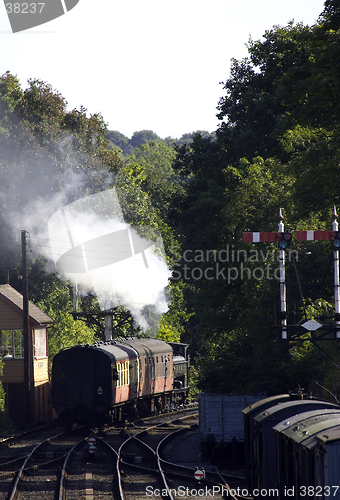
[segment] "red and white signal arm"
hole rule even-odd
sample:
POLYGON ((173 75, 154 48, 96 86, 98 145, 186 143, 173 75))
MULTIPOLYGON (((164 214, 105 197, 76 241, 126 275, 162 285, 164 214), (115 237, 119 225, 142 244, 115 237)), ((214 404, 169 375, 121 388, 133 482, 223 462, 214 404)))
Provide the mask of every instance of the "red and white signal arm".
POLYGON ((243 242, 249 243, 270 242, 275 242, 279 240, 281 235, 281 233, 277 232, 247 232, 243 233, 243 242))
POLYGON ((301 231, 296 231, 296 239, 299 241, 311 241, 320 240, 318 241, 327 240, 331 240, 335 238, 336 234, 334 231, 303 231, 299 230, 301 231))
POLYGON ((205 476, 205 471, 203 470, 197 469, 194 474, 194 476, 196 480, 200 480, 204 478, 205 476))

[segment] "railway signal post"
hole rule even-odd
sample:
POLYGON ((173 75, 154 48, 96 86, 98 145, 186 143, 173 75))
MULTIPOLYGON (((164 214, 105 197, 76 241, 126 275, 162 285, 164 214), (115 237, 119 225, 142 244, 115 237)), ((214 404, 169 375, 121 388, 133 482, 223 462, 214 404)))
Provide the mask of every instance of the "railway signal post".
POLYGON ((340 340, 340 292, 339 269, 340 234, 338 223, 338 217, 335 205, 333 211, 333 216, 332 231, 296 231, 296 240, 303 241, 327 240, 332 241, 334 267, 334 290, 335 312, 335 337, 340 340))
POLYGON ((279 240, 279 249, 280 279, 280 302, 281 324, 281 335, 282 339, 287 339, 287 317, 286 294, 285 267, 285 251, 288 247, 291 240, 291 236, 288 230, 285 234, 282 212, 280 207, 279 212, 279 217, 278 232, 280 233, 279 240))
POLYGON ((285 251, 289 246, 291 242, 292 236, 290 231, 285 230, 283 220, 282 211, 280 207, 279 212, 279 217, 278 232, 249 232, 243 233, 243 242, 251 242, 255 243, 264 242, 278 242, 279 250, 279 266, 280 273, 279 277, 280 289, 280 305, 281 327, 281 338, 287 340, 287 318, 286 295, 285 268, 285 251))
MULTIPOLYGON (((340 235, 337 211, 334 205, 333 214, 332 231, 296 231, 296 239, 299 241, 331 241, 333 252, 335 317, 333 325, 324 329, 320 334, 316 335, 316 330, 322 329, 323 325, 313 320, 306 319, 305 323, 297 325, 290 325, 290 327, 301 327, 310 332, 311 336, 308 340, 312 342, 316 342, 320 340, 329 340, 340 339, 340 273, 339 269, 340 235)), ((298 333, 288 338, 287 331, 286 287, 285 276, 285 251, 290 246, 292 235, 290 231, 284 229, 283 218, 281 210, 279 208, 279 219, 278 232, 253 232, 243 233, 243 242, 250 242, 254 243, 265 242, 272 242, 277 241, 279 248, 279 267, 280 275, 279 279, 280 285, 281 321, 281 340, 300 340, 305 341, 306 337, 298 333)), ((302 300, 302 292, 300 291, 302 300)))

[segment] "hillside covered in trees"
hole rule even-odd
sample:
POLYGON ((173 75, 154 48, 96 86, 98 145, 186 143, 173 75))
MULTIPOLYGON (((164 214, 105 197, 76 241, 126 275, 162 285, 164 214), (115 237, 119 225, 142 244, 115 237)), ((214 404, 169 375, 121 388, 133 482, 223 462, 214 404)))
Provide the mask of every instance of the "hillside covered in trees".
MULTIPOLYGON (((290 23, 286 26, 269 27, 262 40, 248 42, 248 57, 243 60, 233 60, 229 77, 223 84, 224 92, 217 109, 220 125, 214 133, 203 132, 189 133, 178 139, 161 138, 151 131, 137 131, 130 139, 116 131, 109 131, 101 114, 88 116, 85 108, 67 111, 66 100, 48 83, 32 79, 25 91, 16 77, 9 72, 0 77, 0 165, 1 187, 0 241, 1 249, 0 278, 21 291, 20 232, 29 222, 31 242, 29 281, 30 299, 44 309, 56 321, 50 333, 50 356, 66 345, 90 341, 103 335, 103 326, 88 325, 73 319, 69 283, 56 273, 51 263, 38 249, 45 244, 38 232, 51 214, 48 210, 53 197, 66 204, 87 195, 115 188, 127 223, 155 228, 161 233, 172 276, 169 286, 170 310, 160 318, 158 334, 161 338, 190 342, 194 376, 198 389, 208 392, 266 392, 270 394, 293 389, 298 385, 326 397, 340 397, 339 341, 311 343, 307 331, 303 339, 290 342, 279 341, 279 286, 277 278, 277 244, 242 244, 242 233, 246 231, 277 231, 278 211, 282 207, 285 226, 292 230, 331 230, 333 205, 340 209, 339 83, 340 45, 340 0, 327 0, 317 23, 312 26, 290 23)), ((332 248, 330 242, 299 242, 294 239, 290 249, 296 251, 296 263, 287 257, 288 325, 297 325, 305 320, 304 307, 308 318, 330 325, 334 319, 332 248), (301 299, 299 284, 304 295, 304 305, 301 299)), ((98 306, 94 294, 86 294, 79 307, 86 311, 96 310, 98 306)), ((132 331, 124 327, 118 335, 130 335, 132 331)))
POLYGON ((107 137, 109 142, 109 147, 113 149, 119 148, 123 156, 134 154, 136 149, 140 148, 141 146, 149 141, 159 141, 163 142, 169 146, 179 146, 191 143, 195 135, 198 134, 205 138, 210 138, 214 139, 215 135, 215 132, 211 133, 204 131, 197 131, 190 133, 183 134, 181 138, 175 138, 169 137, 162 139, 157 134, 150 130, 135 131, 131 138, 126 137, 125 135, 117 131, 108 131, 107 137))

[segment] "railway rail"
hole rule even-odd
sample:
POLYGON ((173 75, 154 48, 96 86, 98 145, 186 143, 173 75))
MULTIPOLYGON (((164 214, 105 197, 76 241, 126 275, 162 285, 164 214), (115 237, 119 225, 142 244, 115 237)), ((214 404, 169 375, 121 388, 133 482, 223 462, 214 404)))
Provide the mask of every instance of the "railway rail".
POLYGON ((54 500, 56 486, 62 457, 66 454, 72 443, 79 438, 74 435, 66 436, 64 432, 56 432, 56 428, 50 428, 39 431, 41 432, 36 431, 18 436, 2 444, 1 448, 0 479, 0 499, 13 500, 22 498, 29 499, 29 498, 36 499, 40 498, 46 500, 50 498, 54 500))
MULTIPOLYGON (((119 460, 122 477, 121 481, 123 494, 119 500, 129 500, 136 496, 143 498, 157 497, 162 496, 174 500, 178 496, 182 498, 190 498, 199 496, 203 498, 211 498, 213 492, 214 498, 222 498, 229 488, 228 493, 232 492, 226 481, 216 470, 206 471, 206 478, 199 483, 195 477, 196 468, 193 464, 199 460, 198 454, 194 457, 188 453, 189 464, 185 465, 165 459, 162 455, 166 453, 166 444, 181 435, 182 444, 181 449, 185 455, 185 449, 191 449, 191 444, 187 437, 193 434, 193 425, 197 423, 197 414, 194 421, 189 415, 182 420, 177 418, 169 422, 159 424, 139 431, 129 437, 121 446, 119 452, 119 460), (128 461, 126 457, 131 457, 128 461)), ((242 477, 233 478, 238 481, 245 481, 242 477)))
MULTIPOLYGON (((78 429, 69 434, 44 431, 44 435, 39 440, 31 438, 17 440, 12 444, 2 444, 0 450, 0 499, 19 500, 23 498, 30 500, 71 500, 76 499, 97 500, 101 499, 128 500, 157 498, 162 494, 172 500, 179 496, 184 499, 193 497, 198 489, 202 499, 212 497, 210 492, 214 490, 214 498, 219 499, 227 487, 225 482, 231 479, 219 475, 213 466, 206 467, 206 478, 199 483, 193 476, 197 466, 201 467, 197 436, 197 407, 191 407, 180 411, 140 420, 126 428, 107 428, 103 436, 93 432, 89 433, 84 429, 78 429), (96 453, 90 453, 89 440, 90 436, 96 440, 96 453), (192 445, 196 434, 196 444, 192 445)), ((242 482, 242 477, 237 477, 235 481, 242 482)))

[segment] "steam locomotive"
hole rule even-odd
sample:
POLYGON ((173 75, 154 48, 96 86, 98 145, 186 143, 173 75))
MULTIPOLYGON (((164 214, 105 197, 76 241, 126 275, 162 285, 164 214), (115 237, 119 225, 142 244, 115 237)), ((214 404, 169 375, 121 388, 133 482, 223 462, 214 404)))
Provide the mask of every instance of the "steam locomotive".
POLYGON ((58 416, 59 422, 69 428, 75 423, 95 425, 100 428, 106 423, 124 423, 126 419, 131 421, 139 416, 171 409, 187 402, 189 390, 189 375, 190 361, 187 344, 166 342, 159 339, 149 338, 144 339, 130 338, 112 340, 108 342, 98 342, 93 345, 78 345, 61 351, 53 358, 51 392, 52 404, 58 416))

